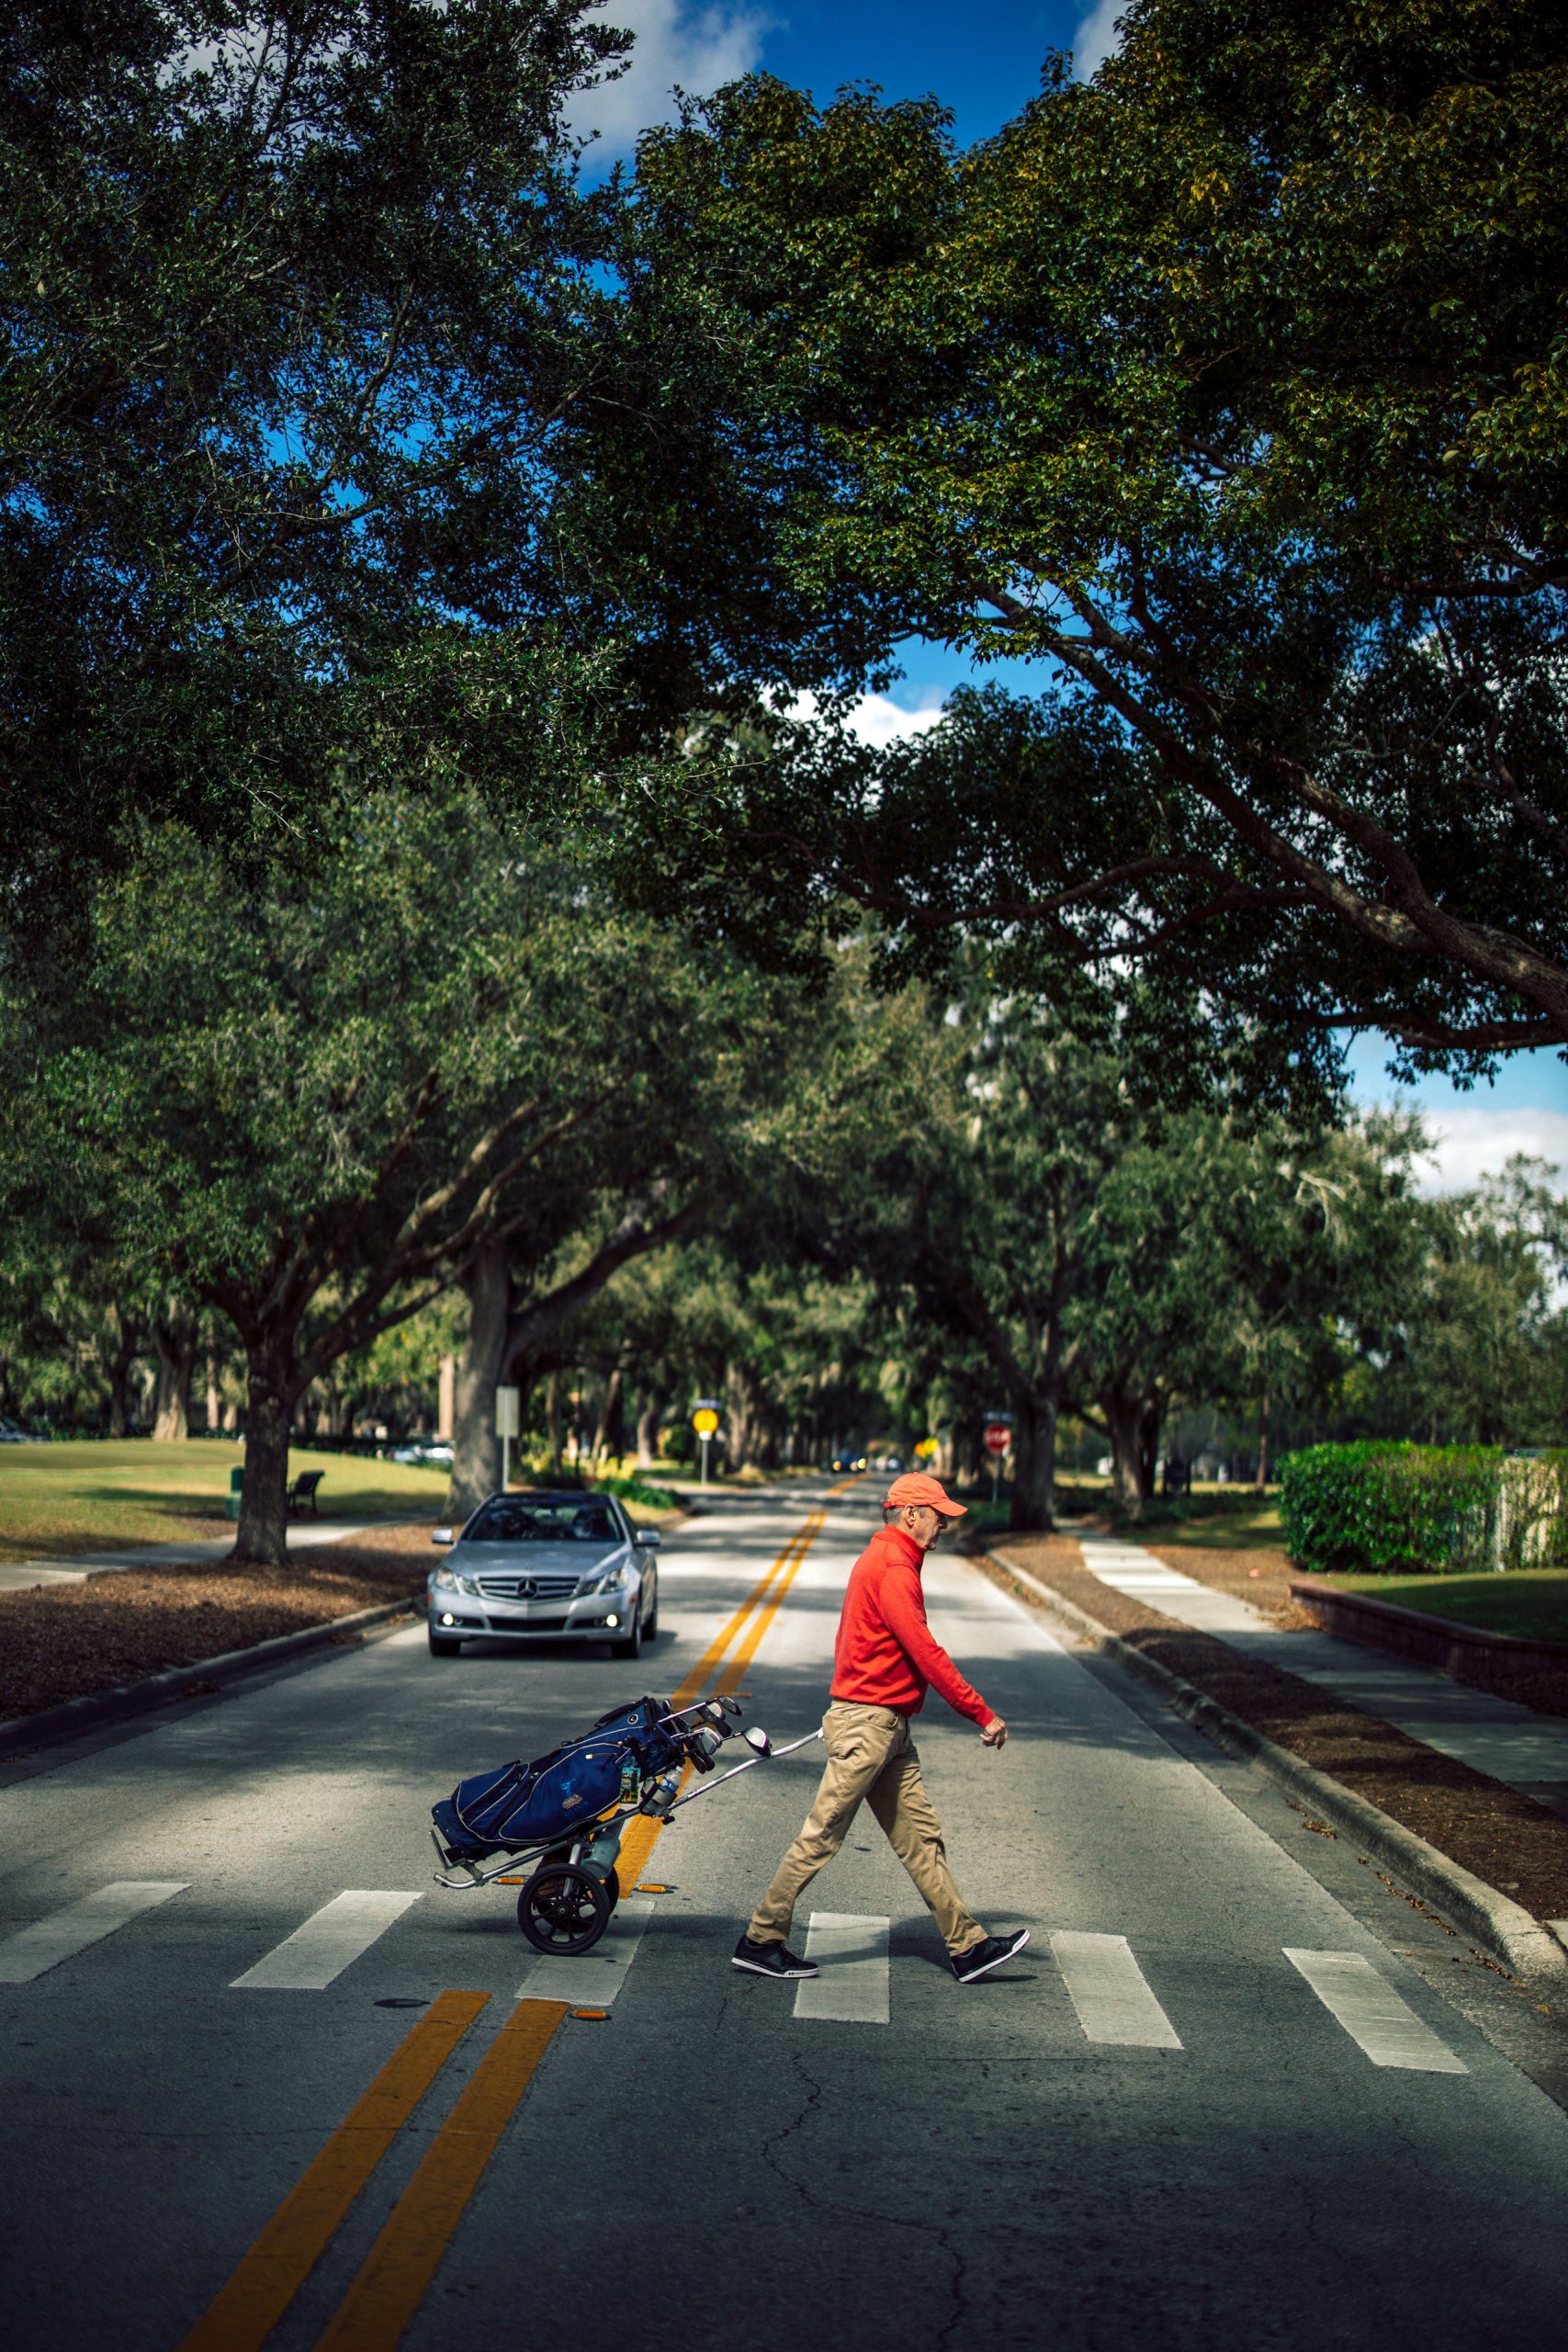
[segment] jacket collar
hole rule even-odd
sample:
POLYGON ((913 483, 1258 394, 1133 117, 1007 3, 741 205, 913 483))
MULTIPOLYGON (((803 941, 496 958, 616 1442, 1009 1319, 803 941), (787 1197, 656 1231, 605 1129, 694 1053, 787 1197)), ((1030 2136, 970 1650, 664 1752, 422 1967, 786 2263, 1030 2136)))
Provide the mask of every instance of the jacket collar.
POLYGON ((888 1523, 880 1532, 880 1537, 886 1546, 897 1557, 919 1571, 923 1566, 924 1552, 904 1530, 888 1523))

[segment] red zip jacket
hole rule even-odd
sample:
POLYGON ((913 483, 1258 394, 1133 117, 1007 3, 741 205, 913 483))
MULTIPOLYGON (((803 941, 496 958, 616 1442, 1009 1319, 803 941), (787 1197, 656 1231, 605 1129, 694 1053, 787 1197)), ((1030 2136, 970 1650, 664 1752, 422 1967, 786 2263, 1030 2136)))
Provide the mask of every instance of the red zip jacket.
POLYGON ((965 1680, 928 1629, 920 1572, 921 1549, 900 1529, 888 1525, 875 1534, 850 1574, 836 1643, 831 1697, 840 1702, 884 1706, 909 1715, 921 1710, 928 1687, 932 1685, 954 1710, 984 1727, 996 1713, 965 1680))

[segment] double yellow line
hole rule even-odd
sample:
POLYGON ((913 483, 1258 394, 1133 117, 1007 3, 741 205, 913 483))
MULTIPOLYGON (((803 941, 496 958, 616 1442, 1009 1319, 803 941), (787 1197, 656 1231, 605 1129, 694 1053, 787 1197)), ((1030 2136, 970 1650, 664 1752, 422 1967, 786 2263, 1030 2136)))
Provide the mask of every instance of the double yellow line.
MULTIPOLYGON (((445 1991, 433 2002, 284 2200, 220 2293, 182 2342, 178 2352, 258 2352, 299 2290, 379 2164, 491 1996, 480 1991, 445 1991)), ((570 2007, 566 2002, 522 1999, 481 2059, 397 2203, 336 2313, 318 2340, 316 2352, 393 2352, 409 2325, 497 2145, 570 2007)), ((715 1696, 730 1694, 739 1685, 826 1519, 818 1509, 793 1536, 672 1695, 671 1707, 691 1705, 716 1674, 715 1696)), ((622 1841, 620 1872, 627 1885, 642 1875, 663 1824, 647 1816, 634 1822, 622 1841)))

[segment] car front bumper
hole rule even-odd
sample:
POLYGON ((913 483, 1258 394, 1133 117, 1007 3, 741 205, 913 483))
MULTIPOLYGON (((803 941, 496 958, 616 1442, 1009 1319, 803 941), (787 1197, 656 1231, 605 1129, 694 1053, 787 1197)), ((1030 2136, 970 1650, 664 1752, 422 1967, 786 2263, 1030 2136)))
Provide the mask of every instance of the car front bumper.
POLYGON ((569 1603, 546 1601, 511 1603, 432 1590, 429 1595, 429 1620, 432 1629, 452 1638, 491 1638, 519 1641, 602 1640, 622 1636, 630 1629, 640 1603, 640 1595, 636 1589, 615 1595, 597 1594, 569 1603))

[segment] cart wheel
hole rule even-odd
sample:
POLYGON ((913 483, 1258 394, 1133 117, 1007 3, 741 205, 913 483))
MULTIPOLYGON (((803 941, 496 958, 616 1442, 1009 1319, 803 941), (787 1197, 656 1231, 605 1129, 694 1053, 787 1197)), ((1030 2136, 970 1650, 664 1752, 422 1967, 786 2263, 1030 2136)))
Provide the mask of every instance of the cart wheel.
POLYGON ((586 1952, 601 1937, 612 1913, 613 1898, 607 1886, 577 1865, 546 1862, 530 1878, 518 1895, 518 1925, 525 1937, 542 1953, 572 1957, 586 1952))

